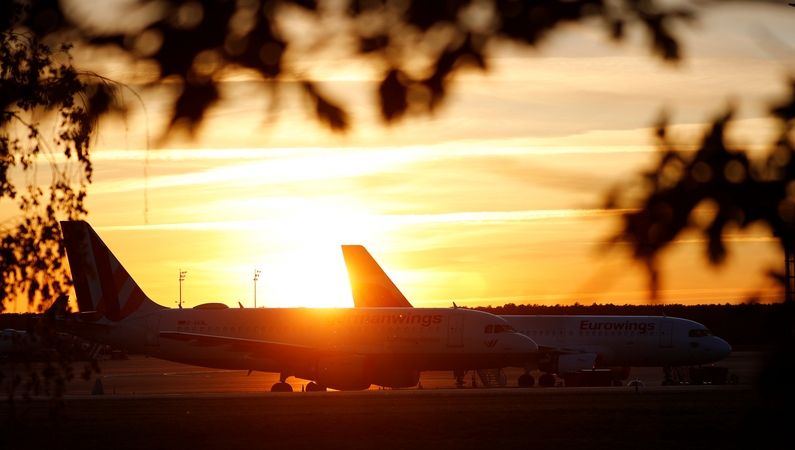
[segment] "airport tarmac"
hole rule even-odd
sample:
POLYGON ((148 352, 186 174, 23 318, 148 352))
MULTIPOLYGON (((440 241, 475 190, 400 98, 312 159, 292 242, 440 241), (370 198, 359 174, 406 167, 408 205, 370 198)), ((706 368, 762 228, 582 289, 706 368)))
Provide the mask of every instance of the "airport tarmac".
MULTIPOLYGON (((98 378, 106 394, 127 395, 140 394, 233 393, 269 392, 272 385, 278 382, 278 374, 272 373, 236 371, 213 369, 176 363, 138 355, 130 355, 128 360, 107 360, 98 362, 101 371, 85 381, 77 375, 67 386, 67 395, 83 395, 91 393, 98 378)), ((752 385, 764 361, 765 353, 758 351, 735 351, 726 359, 716 364, 729 368, 729 374, 736 375, 741 385, 752 385)), ((456 387, 452 372, 422 372, 419 385, 424 389, 452 389, 456 387)), ((663 378, 662 368, 632 368, 629 380, 640 379, 647 387, 661 386, 663 378)), ((506 374, 509 388, 518 386, 517 380, 524 370, 516 368, 506 368, 506 374)), ((300 392, 309 381, 290 377, 287 382, 293 386, 294 391, 300 392)), ((3 369, 7 380, 22 368, 5 365, 3 369)), ((465 376, 466 388, 471 389, 474 372, 470 372, 465 376)), ((82 364, 75 363, 74 374, 82 373, 82 364)), ((540 373, 534 371, 533 375, 537 381, 540 373)), ((480 386, 480 380, 475 379, 476 386, 480 386)), ((379 390, 374 385, 371 390, 379 390)), ((536 387, 532 389, 545 389, 536 387)))
MULTIPOLYGON (((761 402, 750 382, 763 361, 761 352, 737 352, 721 363, 739 376, 741 385, 661 387, 661 369, 639 369, 633 373, 649 386, 636 394, 633 388, 557 388, 455 389, 452 374, 445 372, 422 373, 422 389, 352 392, 300 393, 304 381, 289 379, 297 393, 270 393, 270 386, 276 381, 277 375, 206 369, 135 356, 128 360, 100 362, 102 372, 89 380, 71 381, 62 420, 53 424, 48 418, 50 404, 43 400, 35 400, 12 412, 7 402, 0 404, 0 432, 0 448, 18 449, 57 448, 172 449, 252 449, 357 448, 400 449, 450 448, 469 449, 509 446, 553 447, 560 448, 630 446, 634 448, 695 448, 702 447, 739 448, 747 435, 750 412, 759 411, 761 402), (97 379, 101 381, 106 395, 88 395, 97 379)), ((519 371, 508 370, 509 386, 515 386, 519 371)))

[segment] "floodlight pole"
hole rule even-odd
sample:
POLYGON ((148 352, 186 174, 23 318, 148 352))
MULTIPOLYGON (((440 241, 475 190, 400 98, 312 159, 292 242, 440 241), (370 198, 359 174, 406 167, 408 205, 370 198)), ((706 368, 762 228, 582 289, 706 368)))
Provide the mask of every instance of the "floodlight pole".
POLYGON ((256 310, 257 304, 257 292, 256 287, 257 285, 257 281, 261 272, 261 271, 256 269, 256 266, 254 269, 254 279, 253 277, 254 285, 254 307, 256 310))
POLYGON ((183 304, 182 295, 182 283, 186 277, 187 271, 182 271, 180 268, 179 273, 179 300, 178 305, 179 309, 182 309, 182 302, 183 304))

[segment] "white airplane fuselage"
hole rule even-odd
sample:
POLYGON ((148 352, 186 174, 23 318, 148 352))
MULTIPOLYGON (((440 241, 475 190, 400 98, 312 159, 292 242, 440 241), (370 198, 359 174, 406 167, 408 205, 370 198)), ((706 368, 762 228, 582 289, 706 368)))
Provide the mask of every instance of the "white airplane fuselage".
MULTIPOLYGON (((725 358, 731 353, 731 347, 727 342, 712 335, 703 325, 690 320, 670 317, 613 316, 501 315, 517 332, 534 340, 539 347, 538 355, 525 369, 535 368, 548 373, 559 374, 572 371, 602 367, 623 367, 622 376, 628 375, 628 367, 659 366, 683 366, 705 364, 725 358)), ((349 276, 354 303, 357 307, 374 306, 403 307, 411 311, 411 304, 364 247, 356 245, 347 245, 342 248, 349 276)), ((493 326, 486 335, 498 336, 507 330, 493 326)))
POLYGON ((532 357, 536 347, 532 340, 516 333, 507 333, 497 337, 483 333, 486 325, 505 322, 493 315, 472 310, 427 308, 407 310, 403 308, 281 308, 242 309, 217 306, 211 308, 179 309, 165 308, 131 316, 117 323, 102 320, 86 327, 76 324, 80 334, 102 343, 133 352, 177 362, 208 367, 279 372, 287 366, 302 366, 302 354, 350 354, 365 355, 370 358, 375 370, 381 367, 421 371, 466 368, 483 368, 522 364, 532 357), (271 356, 260 359, 258 345, 284 345, 294 349, 294 356, 287 350, 273 350, 271 356))
POLYGON ((654 316, 547 316, 543 315, 525 316, 501 316, 519 332, 533 339, 539 346, 541 354, 545 349, 556 349, 560 352, 599 354, 602 366, 628 366, 643 367, 697 365, 714 362, 727 357, 731 351, 730 345, 722 339, 711 335, 705 326, 693 321, 679 318, 654 316))

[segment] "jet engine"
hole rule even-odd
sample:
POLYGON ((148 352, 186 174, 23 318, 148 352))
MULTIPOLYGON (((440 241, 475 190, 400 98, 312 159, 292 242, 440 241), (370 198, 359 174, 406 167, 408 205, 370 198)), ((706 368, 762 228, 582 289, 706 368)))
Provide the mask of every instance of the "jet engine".
POLYGON ((369 358, 359 355, 350 355, 348 356, 340 356, 319 358, 317 366, 317 378, 316 380, 319 385, 338 390, 363 390, 369 388, 373 381, 373 375, 372 364, 369 358))

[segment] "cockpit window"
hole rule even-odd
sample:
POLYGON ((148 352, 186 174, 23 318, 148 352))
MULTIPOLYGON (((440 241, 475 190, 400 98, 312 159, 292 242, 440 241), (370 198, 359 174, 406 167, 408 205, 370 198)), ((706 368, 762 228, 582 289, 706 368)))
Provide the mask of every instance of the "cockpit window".
POLYGON ((499 324, 494 326, 495 330, 495 333, 501 333, 506 331, 504 327, 502 327, 504 326, 499 324))
POLYGON ((506 325, 504 326, 507 332, 515 333, 516 331, 513 327, 509 325, 506 325))
POLYGON ((697 337, 712 336, 712 333, 708 330, 704 329, 700 329, 698 330, 690 330, 688 334, 689 337, 697 337))
POLYGON ((485 328, 485 333, 493 333, 493 325, 487 325, 485 328))

